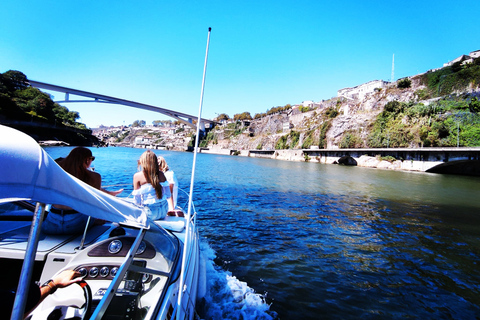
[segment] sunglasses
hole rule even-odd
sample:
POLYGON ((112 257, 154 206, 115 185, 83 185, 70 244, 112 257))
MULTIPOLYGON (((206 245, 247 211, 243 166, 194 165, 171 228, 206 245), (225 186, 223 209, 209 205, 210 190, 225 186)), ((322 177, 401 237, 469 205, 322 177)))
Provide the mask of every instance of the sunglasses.
POLYGON ((88 159, 92 159, 90 160, 93 161, 95 160, 95 157, 93 156, 88 159))

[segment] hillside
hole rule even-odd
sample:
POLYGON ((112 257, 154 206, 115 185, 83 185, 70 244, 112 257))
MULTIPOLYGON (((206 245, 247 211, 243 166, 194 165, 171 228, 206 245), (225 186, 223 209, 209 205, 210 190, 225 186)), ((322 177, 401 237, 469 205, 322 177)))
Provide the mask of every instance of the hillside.
MULTIPOLYGON (((304 105, 272 108, 263 114, 258 114, 252 119, 249 112, 238 114, 231 119, 224 113, 217 120, 223 123, 210 130, 200 143, 202 148, 236 150, 262 150, 328 148, 431 147, 480 146, 480 102, 478 98, 480 94, 480 57, 469 61, 458 61, 440 69, 401 79, 393 83, 375 80, 358 86, 339 90, 337 97, 319 102, 309 102, 304 105)), ((172 128, 124 128, 110 129, 97 136, 107 143, 146 147, 162 147, 172 150, 186 150, 191 143, 194 132, 188 127, 176 127, 172 128)))
POLYGON ((87 128, 84 124, 76 121, 80 116, 78 112, 70 111, 65 107, 54 102, 49 95, 35 88, 30 86, 27 78, 22 72, 10 70, 4 73, 0 73, 0 124, 15 128, 28 134, 38 141, 46 140, 59 141, 74 145, 89 145, 98 144, 98 140, 91 134, 91 130, 87 128))
POLYGON ((339 97, 305 106, 285 108, 274 114, 247 121, 238 121, 220 126, 209 132, 202 146, 214 149, 249 150, 302 149, 314 147, 325 148, 430 147, 465 146, 480 146, 480 102, 478 98, 480 94, 480 57, 466 63, 459 61, 449 66, 422 74, 402 79, 395 82, 373 81, 354 88, 347 88, 339 91, 339 97))

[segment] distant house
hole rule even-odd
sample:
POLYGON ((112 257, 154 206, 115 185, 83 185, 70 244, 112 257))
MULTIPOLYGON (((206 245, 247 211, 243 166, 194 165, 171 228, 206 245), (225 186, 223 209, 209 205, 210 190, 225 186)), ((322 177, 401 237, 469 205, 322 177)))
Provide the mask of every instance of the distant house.
POLYGON ((316 102, 309 100, 305 101, 303 101, 302 104, 304 107, 316 108, 320 106, 321 104, 318 102, 316 102))
POLYGON ((480 50, 477 50, 472 52, 468 55, 472 58, 475 59, 480 57, 480 50))
POLYGON ((150 144, 151 140, 149 137, 140 136, 136 136, 138 137, 135 137, 135 144, 139 145, 146 144, 150 144))
POLYGON ((383 88, 387 86, 389 82, 381 80, 374 80, 352 88, 345 88, 337 91, 337 96, 349 99, 356 99, 363 100, 366 94, 374 92, 375 89, 379 88, 383 88))
POLYGON ((445 67, 453 65, 454 63, 461 62, 462 65, 468 63, 472 63, 474 59, 480 57, 480 50, 475 50, 477 51, 473 51, 468 55, 462 55, 453 60, 448 62, 443 65, 445 67))

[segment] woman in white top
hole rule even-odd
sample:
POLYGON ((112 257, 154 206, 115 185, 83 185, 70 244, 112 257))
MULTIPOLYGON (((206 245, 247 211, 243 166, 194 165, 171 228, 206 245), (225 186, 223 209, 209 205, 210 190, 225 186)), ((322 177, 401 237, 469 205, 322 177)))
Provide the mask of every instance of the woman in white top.
POLYGON ((165 218, 171 201, 171 194, 168 182, 166 179, 164 174, 159 170, 157 157, 152 151, 148 150, 141 155, 138 164, 142 170, 134 174, 133 179, 133 184, 134 190, 132 193, 137 204, 145 207, 149 210, 148 214, 151 219, 156 220, 165 218))
POLYGON ((176 177, 173 171, 169 169, 169 168, 165 159, 161 156, 157 156, 159 168, 160 170, 165 176, 168 182, 169 182, 170 190, 172 196, 172 200, 169 204, 169 211, 174 211, 176 207, 177 202, 178 188, 178 182, 176 177))

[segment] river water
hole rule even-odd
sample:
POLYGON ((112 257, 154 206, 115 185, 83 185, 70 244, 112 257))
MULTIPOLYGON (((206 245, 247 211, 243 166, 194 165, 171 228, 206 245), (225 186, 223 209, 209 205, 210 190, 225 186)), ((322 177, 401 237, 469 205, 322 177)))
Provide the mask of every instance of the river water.
MULTIPOLYGON (((376 169, 215 155, 198 154, 194 193, 203 253, 207 258, 207 295, 205 305, 200 311, 203 319, 401 319, 409 318, 440 319, 480 319, 480 179, 475 177, 387 171, 376 169)), ((144 149, 110 148, 93 148, 95 170, 102 175, 102 185, 108 189, 125 188, 124 197, 132 191, 132 175, 137 171, 136 162, 144 149)), ((188 191, 193 154, 155 150, 165 158, 178 177, 180 187, 188 191)), ((45 148, 53 157, 66 156, 71 148, 65 147, 45 148)), ((187 196, 178 195, 181 203, 187 202, 187 196)))

